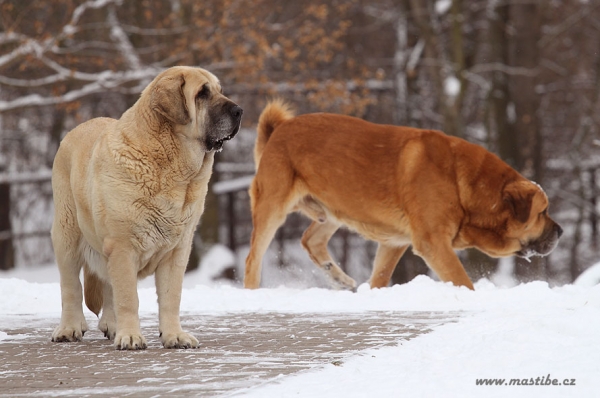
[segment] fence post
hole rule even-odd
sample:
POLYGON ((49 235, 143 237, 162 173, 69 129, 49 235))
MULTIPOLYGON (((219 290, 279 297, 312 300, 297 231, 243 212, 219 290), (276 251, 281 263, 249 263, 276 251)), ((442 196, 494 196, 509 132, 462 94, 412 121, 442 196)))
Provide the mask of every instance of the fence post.
POLYGON ((592 245, 595 250, 598 244, 598 224, 597 203, 597 199, 598 189, 596 179, 597 169, 593 168, 589 168, 590 178, 590 189, 591 195, 590 200, 592 209, 590 213, 590 219, 592 234, 592 245))
POLYGON ((10 183, 6 182, 0 184, 0 269, 5 270, 14 268, 14 252, 10 214, 10 183))
POLYGON ((227 209, 228 217, 227 215, 228 227, 228 237, 229 243, 228 245, 231 251, 235 253, 237 248, 236 235, 235 237, 236 229, 235 199, 236 194, 235 190, 227 193, 227 198, 228 205, 227 209))

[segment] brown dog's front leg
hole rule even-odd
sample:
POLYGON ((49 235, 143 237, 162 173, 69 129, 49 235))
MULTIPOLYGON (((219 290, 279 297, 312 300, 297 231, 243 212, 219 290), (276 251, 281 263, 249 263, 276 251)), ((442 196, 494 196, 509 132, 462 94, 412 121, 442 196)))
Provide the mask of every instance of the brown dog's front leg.
POLYGON ((423 258, 427 264, 438 276, 443 282, 451 282, 457 286, 465 286, 470 289, 474 290, 473 284, 460 261, 456 255, 450 243, 441 241, 435 244, 425 239, 420 240, 414 239, 413 246, 413 252, 423 258))
POLYGON ((375 257, 372 274, 370 280, 370 288, 377 288, 386 287, 390 284, 391 277, 400 259, 408 247, 408 245, 402 246, 391 246, 380 243, 377 251, 375 257))

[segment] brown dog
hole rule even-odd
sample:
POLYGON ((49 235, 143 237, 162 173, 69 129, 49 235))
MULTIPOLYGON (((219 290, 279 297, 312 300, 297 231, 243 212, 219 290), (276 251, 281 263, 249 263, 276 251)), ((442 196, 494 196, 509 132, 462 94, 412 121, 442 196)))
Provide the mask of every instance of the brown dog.
POLYGON ((299 210, 314 220, 304 234, 301 242, 313 261, 326 272, 338 288, 353 288, 357 284, 337 266, 328 253, 327 242, 338 228, 344 225, 379 244, 370 281, 371 288, 387 286, 398 261, 411 243, 414 250, 442 280, 473 289, 472 283, 453 250, 474 247, 493 257, 547 255, 554 249, 562 232, 561 227, 548 216, 548 199, 540 187, 526 179, 493 154, 481 147, 437 131, 375 124, 348 116, 320 113, 294 117, 285 104, 276 100, 267 106, 260 117, 255 152, 257 172, 250 189, 253 223, 250 251, 246 261, 244 286, 248 288, 259 288, 262 258, 277 229, 284 221, 288 213, 299 210))
POLYGON ((179 311, 183 278, 191 248, 193 234, 202 214, 215 154, 239 130, 242 109, 223 95, 218 79, 206 70, 188 67, 173 67, 158 75, 142 93, 139 99, 120 119, 96 118, 82 124, 67 134, 61 143, 54 162, 52 181, 55 205, 52 239, 61 279, 62 312, 61 321, 51 337, 53 341, 80 341, 88 327, 82 309, 82 290, 79 275, 84 266, 86 305, 97 315, 103 308, 99 327, 109 339, 113 339, 117 349, 141 349, 146 347, 145 337, 141 335, 138 313, 137 279, 155 274, 159 308, 159 328, 162 345, 167 348, 198 347, 198 340, 181 329, 179 311))

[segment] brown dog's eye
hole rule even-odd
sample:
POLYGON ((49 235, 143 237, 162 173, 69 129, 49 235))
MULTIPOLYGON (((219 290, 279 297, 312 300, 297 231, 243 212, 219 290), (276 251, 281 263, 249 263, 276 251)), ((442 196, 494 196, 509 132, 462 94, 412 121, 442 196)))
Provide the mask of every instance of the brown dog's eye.
POLYGON ((205 84, 195 97, 198 99, 207 99, 210 95, 210 90, 207 84, 205 84))

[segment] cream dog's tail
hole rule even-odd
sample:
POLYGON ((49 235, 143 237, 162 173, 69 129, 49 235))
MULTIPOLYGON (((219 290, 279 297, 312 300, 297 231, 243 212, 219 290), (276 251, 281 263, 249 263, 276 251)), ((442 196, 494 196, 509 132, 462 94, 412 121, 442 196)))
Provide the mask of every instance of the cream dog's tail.
POLYGON ((257 136, 254 151, 255 167, 257 170, 265 146, 272 133, 278 125, 294 117, 294 114, 289 105, 280 99, 274 99, 268 103, 259 118, 257 130, 257 136))
POLYGON ((102 283, 98 276, 91 271, 85 263, 84 268, 84 296, 86 305, 92 312, 98 316, 102 307, 103 303, 103 288, 102 283))

